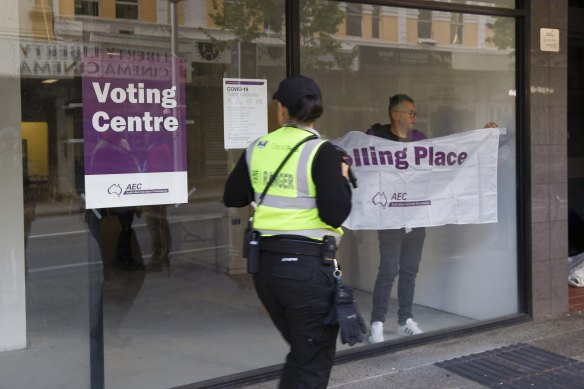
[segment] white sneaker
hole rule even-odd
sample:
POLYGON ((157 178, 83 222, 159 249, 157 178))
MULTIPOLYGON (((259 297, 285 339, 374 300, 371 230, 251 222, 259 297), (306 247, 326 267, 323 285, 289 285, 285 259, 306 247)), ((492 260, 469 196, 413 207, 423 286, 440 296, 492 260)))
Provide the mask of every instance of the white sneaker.
POLYGON ((383 330, 383 323, 379 321, 376 321, 371 324, 370 331, 370 335, 368 338, 368 343, 371 344, 382 342, 384 341, 383 330))
POLYGON ((418 327, 418 325, 412 318, 408 318, 405 323, 404 325, 398 325, 397 332, 398 336, 407 336, 421 334, 424 332, 418 327))

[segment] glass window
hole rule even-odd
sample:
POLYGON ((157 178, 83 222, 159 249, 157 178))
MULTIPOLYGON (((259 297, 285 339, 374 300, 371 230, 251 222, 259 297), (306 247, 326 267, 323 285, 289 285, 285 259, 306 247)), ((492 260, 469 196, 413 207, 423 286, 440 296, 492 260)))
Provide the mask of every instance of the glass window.
MULTIPOLYGON (((271 98, 286 71, 285 31, 277 25, 283 21, 284 1, 277 1, 268 15, 260 5, 248 9, 243 21, 240 0, 235 8, 213 8, 212 2, 191 1, 186 8, 205 13, 205 37, 196 28, 182 28, 178 62, 183 64, 178 89, 184 100, 187 160, 188 203, 85 209, 84 109, 88 108, 83 82, 90 76, 102 71, 99 81, 115 83, 120 99, 131 83, 135 89, 172 82, 173 59, 170 36, 171 26, 143 20, 131 40, 112 39, 111 32, 133 27, 122 20, 103 17, 79 20, 79 29, 71 29, 70 20, 76 10, 62 1, 46 9, 52 22, 47 31, 45 21, 29 2, 13 1, 14 15, 7 14, 3 26, 23 35, 19 41, 0 36, 0 46, 8 53, 16 53, 9 68, 16 73, 0 77, 1 90, 11 96, 1 108, 0 168, 11 197, 1 197, 14 206, 4 214, 2 247, 14 251, 14 268, 0 272, 0 284, 17 286, 18 293, 9 302, 6 294, 0 307, 18 307, 9 313, 10 336, 0 336, 0 374, 3 388, 63 387, 86 388, 92 385, 110 388, 135 387, 175 387, 277 364, 285 357, 285 345, 258 300, 239 248, 248 209, 226 209, 221 203, 224 181, 243 150, 224 150, 223 77, 267 80, 266 104, 269 128, 274 128, 277 119, 271 98), (262 352, 249 354, 263 341, 262 352), (46 32, 47 36, 32 38, 33 32, 46 32), (36 20, 18 15, 39 15, 36 20)), ((115 148, 133 156, 140 170, 149 170, 165 150, 136 133, 115 148)), ((117 1, 117 16, 127 18, 156 15, 156 2, 140 2, 140 14, 137 1, 117 1)))
POLYGON ((479 6, 491 7, 496 6, 494 7, 509 8, 515 8, 516 0, 487 0, 479 1, 457 0, 433 0, 439 2, 444 2, 462 4, 478 5, 479 6))
POLYGON ((98 16, 99 9, 99 5, 98 0, 75 0, 75 15, 98 16))
POLYGON ((360 37, 362 34, 362 6, 358 4, 348 4, 346 9, 347 11, 346 21, 347 35, 352 36, 360 37))
POLYGON ((381 7, 376 5, 377 6, 372 6, 372 38, 379 38, 380 36, 380 11, 381 7))
POLYGON ((268 35, 272 32, 281 33, 283 28, 284 22, 284 11, 281 7, 284 5, 280 2, 268 2, 266 4, 264 25, 264 29, 268 35))
POLYGON ((451 43, 459 45, 463 43, 463 37, 464 27, 463 18, 463 14, 457 13, 453 13, 451 16, 451 24, 450 29, 451 43))
POLYGON ((432 11, 428 10, 419 10, 418 18, 417 22, 418 32, 418 38, 423 39, 432 39, 432 11))
MULTIPOLYGON (((1 322, 10 329, 0 333, 0 376, 5 387, 178 387, 283 363, 287 347, 258 299, 241 253, 242 237, 249 209, 226 209, 221 201, 226 177, 241 156, 243 149, 225 149, 223 78, 266 79, 268 131, 277 128, 276 106, 270 99, 286 73, 285 0, 263 2, 244 0, 219 1, 183 0, 177 8, 199 18, 192 26, 180 26, 178 47, 171 47, 171 25, 151 20, 167 20, 168 7, 159 1, 115 1, 115 10, 97 7, 100 1, 57 2, 39 12, 34 2, 10 1, 0 19, 7 34, 0 37, 0 45, 10 66, 0 66, 0 89, 7 96, 0 108, 0 170, 3 174, 2 201, 10 205, 3 215, 0 247, 10 251, 9 267, 0 273, 0 283, 7 291, 0 300, 1 322), (188 203, 168 204, 155 200, 151 204, 86 209, 86 166, 84 109, 90 108, 84 83, 100 74, 97 79, 115 85, 114 99, 122 99, 126 92, 139 100, 140 85, 176 84, 185 118, 188 203), (131 40, 115 38, 115 31, 135 31, 131 40), (96 17, 79 19, 73 27, 70 18, 82 14, 96 17)), ((364 37, 361 3, 341 8, 341 2, 304 0, 300 4, 301 73, 314 77, 323 90, 325 111, 316 128, 328 139, 339 138, 351 130, 364 131, 375 123, 387 123, 388 96, 407 92, 416 102, 416 127, 430 138, 462 133, 494 120, 507 131, 500 136, 498 168, 498 223, 471 225, 446 225, 426 228, 413 308, 421 329, 428 332, 494 319, 517 311, 517 244, 516 229, 514 19, 481 15, 462 15, 466 46, 452 47, 451 13, 413 10, 373 6, 372 40, 364 37), (417 42, 422 35, 433 38, 434 45, 417 42)), ((363 317, 369 322, 379 259, 377 231, 347 230, 339 254, 347 283, 354 288, 363 317)), ((165 149, 137 130, 117 143, 115 149, 142 172, 150 169, 165 149)), ((397 308, 395 286, 390 302, 385 339, 395 338, 397 308)), ((155 111, 141 107, 141 116, 155 111)))
MULTIPOLYGON (((399 244, 374 230, 365 229, 346 230, 338 257, 343 268, 345 281, 358 291, 358 304, 367 323, 384 310, 382 294, 375 294, 376 288, 383 288, 391 297, 385 319, 384 340, 397 338, 399 294, 409 289, 413 299, 413 317, 423 331, 432 331, 494 319, 518 312, 516 209, 515 138, 515 48, 512 18, 464 15, 454 17, 475 40, 453 50, 450 32, 452 14, 443 12, 436 12, 420 11, 422 31, 409 27, 401 39, 417 43, 417 37, 430 37, 430 20, 434 30, 434 44, 398 47, 398 34, 384 45, 363 39, 350 45, 338 37, 337 55, 355 53, 354 61, 345 61, 345 66, 327 67, 302 55, 301 72, 314 78, 323 90, 324 115, 317 123, 317 128, 329 139, 338 139, 350 131, 365 131, 377 123, 384 125, 390 122, 388 115, 389 97, 400 93, 408 95, 415 101, 415 128, 430 139, 439 139, 444 136, 464 133, 481 128, 490 120, 507 129, 499 137, 497 178, 498 188, 497 195, 498 221, 484 224, 448 224, 425 228, 425 237, 420 237, 422 252, 414 290, 398 279, 389 289, 386 273, 377 272, 382 259, 391 256, 385 250, 380 254, 380 246, 384 243, 390 248, 399 244), (495 284, 499 286, 495 292, 491 286, 495 284), (493 42, 508 42, 506 46, 493 42)), ((415 23, 413 10, 387 8, 387 15, 396 15, 398 24, 415 23)), ((317 47, 304 44, 300 51, 317 55, 317 47)), ((320 51, 320 55, 324 58, 334 55, 320 51)), ((370 190, 366 183, 356 190, 370 190)), ((355 171, 359 181, 359 169, 355 171)))
POLYGON ((116 13, 116 18, 123 19, 138 19, 139 13, 139 9, 138 0, 116 0, 116 7, 115 5, 116 13))

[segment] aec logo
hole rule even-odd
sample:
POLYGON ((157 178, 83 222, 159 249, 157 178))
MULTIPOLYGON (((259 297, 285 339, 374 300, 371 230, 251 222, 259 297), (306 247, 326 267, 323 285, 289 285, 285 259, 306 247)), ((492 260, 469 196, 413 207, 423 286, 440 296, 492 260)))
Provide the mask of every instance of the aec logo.
POLYGON ((118 184, 112 184, 108 189, 108 194, 112 195, 113 194, 117 194, 118 198, 122 193, 122 189, 120 185, 118 184))
POLYGON ((122 185, 116 184, 111 185, 108 189, 108 194, 113 195, 111 194, 115 194, 119 197, 122 193, 129 194, 134 194, 142 190, 142 183, 134 183, 132 184, 128 184, 125 189, 125 193, 121 186, 122 185))

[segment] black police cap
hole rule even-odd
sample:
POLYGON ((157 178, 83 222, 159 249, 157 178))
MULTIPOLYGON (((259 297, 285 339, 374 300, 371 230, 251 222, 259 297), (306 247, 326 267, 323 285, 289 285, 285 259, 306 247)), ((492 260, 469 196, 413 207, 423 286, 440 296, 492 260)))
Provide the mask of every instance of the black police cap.
POLYGON ((312 96, 321 101, 321 94, 320 89, 313 79, 301 75, 297 75, 285 79, 280 82, 278 89, 273 95, 273 99, 280 101, 287 108, 295 107, 298 102, 303 98, 307 96, 312 96))

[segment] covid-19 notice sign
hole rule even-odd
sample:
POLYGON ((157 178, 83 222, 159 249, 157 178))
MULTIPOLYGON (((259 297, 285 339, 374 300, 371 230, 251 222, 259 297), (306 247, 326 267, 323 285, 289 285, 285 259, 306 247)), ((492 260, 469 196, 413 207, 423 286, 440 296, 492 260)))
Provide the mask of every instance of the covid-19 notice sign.
POLYGON ((96 208, 182 203, 188 202, 186 150, 186 132, 184 94, 184 78, 181 64, 169 57, 135 57, 126 55, 90 59, 99 65, 100 72, 96 72, 95 76, 84 74, 82 82, 83 96, 84 150, 86 209, 96 208))
POLYGON ((253 141, 259 137, 268 133, 267 86, 267 80, 261 79, 243 79, 223 78, 224 129, 224 145, 226 150, 231 149, 245 148, 253 141))

